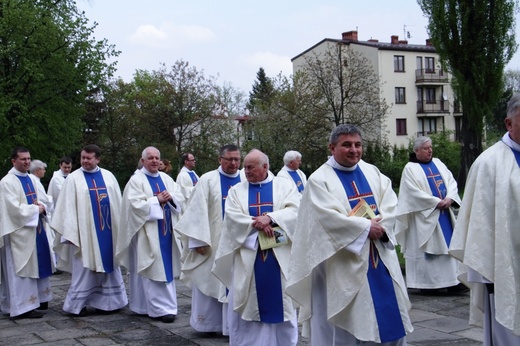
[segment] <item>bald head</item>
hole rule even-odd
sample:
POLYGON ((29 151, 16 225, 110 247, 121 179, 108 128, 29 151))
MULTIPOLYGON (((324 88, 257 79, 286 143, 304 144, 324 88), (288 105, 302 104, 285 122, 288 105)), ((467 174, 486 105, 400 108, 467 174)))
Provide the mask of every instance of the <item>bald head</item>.
POLYGON ((244 159, 244 167, 246 178, 249 182, 254 183, 260 182, 266 179, 268 175, 269 165, 269 161, 268 157, 264 153, 256 149, 254 149, 248 153, 244 159))

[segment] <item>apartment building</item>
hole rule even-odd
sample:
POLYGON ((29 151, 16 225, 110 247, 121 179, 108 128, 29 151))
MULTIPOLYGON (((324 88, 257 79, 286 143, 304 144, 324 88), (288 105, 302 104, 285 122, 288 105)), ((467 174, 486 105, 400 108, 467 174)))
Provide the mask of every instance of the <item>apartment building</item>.
POLYGON ((407 146, 411 138, 441 131, 445 129, 454 131, 453 139, 457 139, 460 131, 462 113, 456 101, 450 84, 451 76, 441 68, 439 57, 430 41, 426 40, 425 45, 410 44, 405 40, 399 40, 398 36, 392 35, 389 42, 381 42, 375 39, 364 41, 358 40, 358 31, 350 31, 342 34, 342 39, 325 39, 301 53, 292 59, 293 71, 296 72, 304 67, 308 58, 318 55, 339 44, 362 54, 368 61, 374 72, 380 79, 381 94, 389 107, 384 127, 380 130, 385 133, 391 145, 407 146))

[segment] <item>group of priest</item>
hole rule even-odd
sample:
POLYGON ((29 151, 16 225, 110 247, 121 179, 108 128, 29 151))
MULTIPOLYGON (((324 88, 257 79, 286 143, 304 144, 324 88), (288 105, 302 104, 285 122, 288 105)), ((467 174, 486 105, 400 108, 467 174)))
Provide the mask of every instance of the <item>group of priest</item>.
POLYGON ((398 199, 389 180, 378 168, 362 160, 363 142, 361 131, 353 125, 338 125, 331 133, 328 146, 331 157, 307 179, 300 169, 301 154, 291 150, 284 156, 284 166, 276 177, 270 172, 268 155, 255 149, 246 154, 241 171, 241 150, 233 144, 220 148, 218 168, 199 177, 194 171, 196 159, 190 152, 181 157, 183 167, 176 181, 160 170, 160 151, 151 146, 143 149, 140 168, 133 173, 122 194, 113 174, 99 166, 101 151, 93 144, 81 150, 81 168, 69 174, 62 171, 56 198, 49 185, 50 202, 38 179, 28 174, 31 162, 29 150, 16 147, 11 156, 13 167, 0 183, 0 251, 1 257, 0 308, 14 319, 41 317, 52 297, 49 277, 57 267, 73 274, 63 310, 78 317, 93 313, 113 313, 129 304, 130 311, 171 324, 177 316, 176 276, 192 288, 191 326, 198 331, 229 335, 230 345, 297 345, 299 319, 303 335, 309 337, 312 345, 406 345, 406 335, 413 331, 407 287, 420 289, 461 288, 459 279, 471 288, 471 323, 484 323, 485 344, 517 344, 520 331, 520 304, 514 300, 519 291, 515 246, 520 246, 520 239, 510 221, 518 214, 520 150, 520 95, 514 95, 509 104, 504 138, 479 157, 469 172, 463 201, 459 196, 454 177, 440 160, 433 158, 431 138, 421 137, 415 141, 414 152, 402 175, 398 199), (399 244, 406 260, 406 282, 401 271, 395 247, 399 244), (129 293, 127 297, 120 266, 129 269, 129 293), (494 202, 499 198, 510 202, 500 208, 494 202), (454 207, 461 208, 456 221, 454 207), (366 205, 371 209, 357 214, 366 205), (56 232, 54 240, 46 234, 56 232))

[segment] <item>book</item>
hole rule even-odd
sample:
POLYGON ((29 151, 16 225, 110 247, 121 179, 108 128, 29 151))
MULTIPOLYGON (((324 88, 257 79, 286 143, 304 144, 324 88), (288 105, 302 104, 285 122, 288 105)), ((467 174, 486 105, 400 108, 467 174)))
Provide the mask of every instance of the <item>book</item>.
MULTIPOLYGON (((363 217, 368 219, 372 219, 376 217, 376 216, 374 212, 369 205, 364 199, 361 199, 358 203, 351 211, 348 216, 354 216, 363 217)), ((385 231, 380 239, 383 243, 387 243, 389 240, 389 238, 385 231)))
POLYGON ((363 217, 369 219, 375 218, 376 216, 372 209, 364 199, 361 199, 358 203, 351 211, 348 216, 354 216, 363 217))
POLYGON ((261 251, 262 250, 266 250, 272 248, 278 247, 284 245, 288 243, 288 239, 285 231, 279 226, 273 227, 274 235, 273 237, 268 237, 263 231, 259 231, 258 238, 261 251))

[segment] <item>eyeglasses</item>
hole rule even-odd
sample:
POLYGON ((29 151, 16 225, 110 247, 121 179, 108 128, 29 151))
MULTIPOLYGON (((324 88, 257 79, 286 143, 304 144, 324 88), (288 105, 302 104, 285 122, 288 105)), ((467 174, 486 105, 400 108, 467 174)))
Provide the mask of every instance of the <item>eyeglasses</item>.
POLYGON ((239 158, 231 158, 223 157, 221 156, 220 158, 227 161, 228 162, 238 162, 236 163, 240 162, 241 159, 239 158))
POLYGON ((188 160, 190 159, 186 160, 187 161, 195 161, 193 162, 198 161, 196 159, 188 160))

